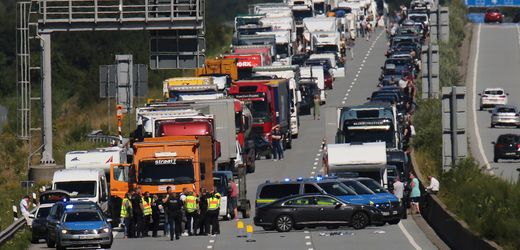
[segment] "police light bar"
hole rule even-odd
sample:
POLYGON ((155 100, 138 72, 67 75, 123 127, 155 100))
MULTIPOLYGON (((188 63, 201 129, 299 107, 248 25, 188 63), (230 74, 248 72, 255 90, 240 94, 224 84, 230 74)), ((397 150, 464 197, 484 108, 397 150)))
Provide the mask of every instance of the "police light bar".
POLYGON ((155 155, 155 157, 176 157, 177 155, 177 153, 175 152, 156 152, 155 155))

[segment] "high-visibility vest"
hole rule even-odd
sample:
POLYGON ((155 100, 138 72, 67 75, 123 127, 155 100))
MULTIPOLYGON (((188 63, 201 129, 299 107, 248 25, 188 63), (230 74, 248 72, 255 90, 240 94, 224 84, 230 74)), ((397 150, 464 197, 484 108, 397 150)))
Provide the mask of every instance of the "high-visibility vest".
POLYGON ((142 199, 142 201, 144 210, 143 212, 145 216, 153 214, 152 213, 151 204, 152 200, 151 202, 151 197, 148 197, 148 201, 145 200, 143 196, 142 199))
POLYGON ((124 198, 122 202, 121 208, 120 217, 125 218, 130 216, 130 211, 127 211, 127 205, 131 208, 132 208, 132 204, 128 198, 124 198))
POLYGON ((186 212, 191 213, 197 210, 198 208, 198 199, 197 197, 192 195, 188 195, 186 198, 185 203, 186 212))
POLYGON ((217 193, 214 195, 213 195, 207 199, 208 201, 208 210, 216 210, 220 208, 220 198, 216 198, 221 196, 219 195, 221 194, 217 193))

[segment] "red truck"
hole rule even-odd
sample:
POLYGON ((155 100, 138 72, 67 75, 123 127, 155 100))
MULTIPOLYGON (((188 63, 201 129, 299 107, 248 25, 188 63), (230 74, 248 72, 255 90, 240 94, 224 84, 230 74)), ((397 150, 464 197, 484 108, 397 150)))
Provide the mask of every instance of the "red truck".
POLYGON ((261 53, 251 53, 247 54, 229 54, 223 55, 223 58, 228 59, 237 59, 238 79, 242 79, 250 77, 252 74, 252 69, 255 67, 267 65, 267 60, 263 54, 261 53))
POLYGON ((270 132, 273 126, 279 125, 283 136, 283 149, 292 148, 292 144, 290 122, 290 104, 289 85, 287 79, 275 79, 271 80, 245 80, 234 82, 229 91, 229 95, 244 102, 250 108, 253 118, 252 138, 254 138, 257 157, 262 156, 271 157, 270 148, 265 146, 263 142, 267 139, 270 132))
POLYGON ((273 56, 271 50, 272 52, 272 46, 270 45, 243 45, 241 46, 234 46, 232 50, 234 55, 235 54, 261 54, 265 58, 265 62, 264 66, 267 66, 272 64, 272 58, 273 56))

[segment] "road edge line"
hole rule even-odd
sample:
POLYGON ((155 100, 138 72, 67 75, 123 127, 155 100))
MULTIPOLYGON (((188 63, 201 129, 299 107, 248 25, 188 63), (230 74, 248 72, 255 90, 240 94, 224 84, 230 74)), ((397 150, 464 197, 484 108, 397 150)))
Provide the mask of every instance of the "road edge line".
POLYGON ((404 226, 402 222, 400 221, 398 224, 398 225, 400 229, 403 233, 404 235, 408 240, 411 245, 417 250, 422 250, 422 249, 417 243, 404 226))

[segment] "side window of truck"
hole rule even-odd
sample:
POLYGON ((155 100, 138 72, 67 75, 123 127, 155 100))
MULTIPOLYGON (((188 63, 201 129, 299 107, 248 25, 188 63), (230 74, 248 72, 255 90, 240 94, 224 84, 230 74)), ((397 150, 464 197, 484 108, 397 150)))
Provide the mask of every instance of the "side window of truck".
POLYGON ((114 179, 118 181, 124 182, 128 182, 128 168, 126 167, 121 166, 113 169, 114 175, 114 179))

